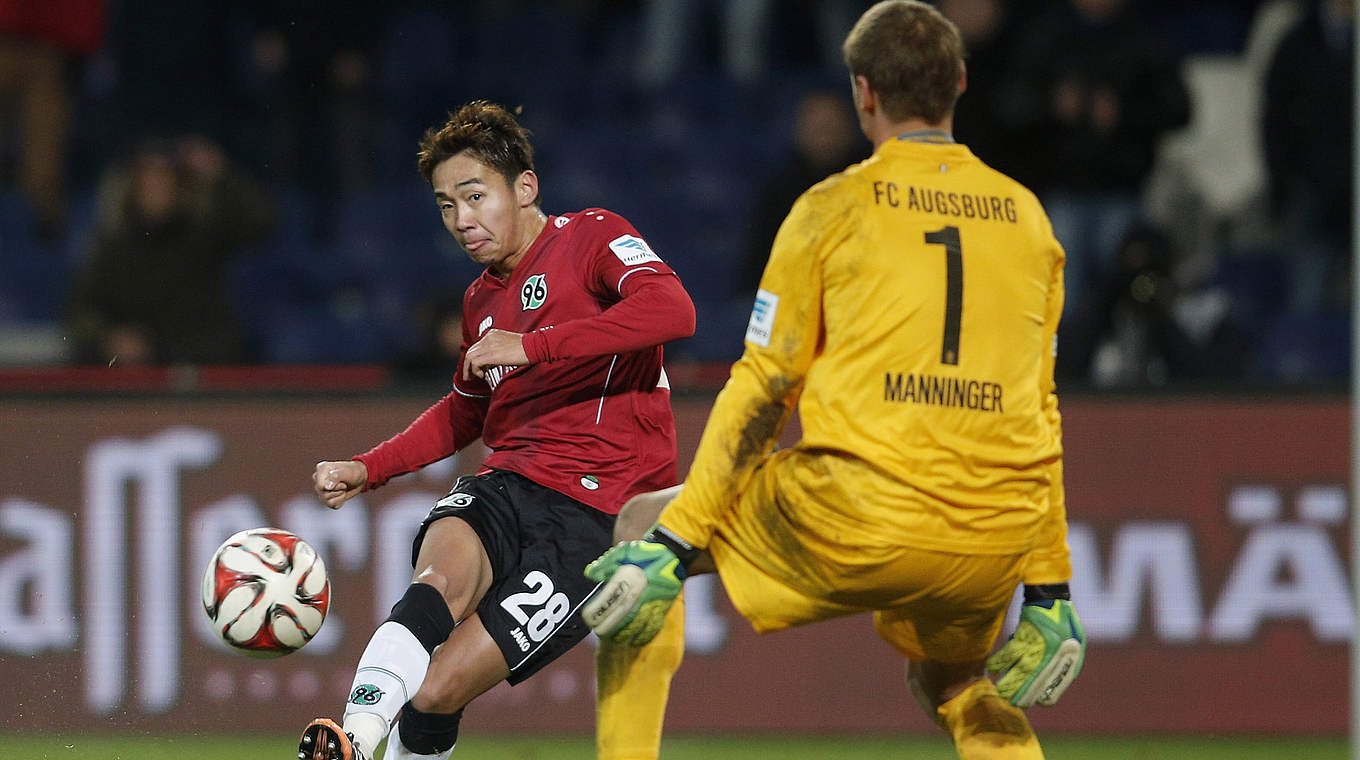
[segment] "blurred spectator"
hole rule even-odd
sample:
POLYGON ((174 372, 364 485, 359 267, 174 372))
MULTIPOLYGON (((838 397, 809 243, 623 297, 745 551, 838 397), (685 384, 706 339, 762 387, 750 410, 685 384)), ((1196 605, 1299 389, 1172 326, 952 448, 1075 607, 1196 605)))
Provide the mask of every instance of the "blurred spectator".
POLYGON ((5 157, 16 164, 17 183, 35 213, 39 232, 48 238, 56 233, 66 211, 65 186, 69 128, 77 66, 98 48, 104 33, 104 0, 0 0, 0 90, 7 109, 15 111, 17 118, 3 120, 18 126, 15 134, 7 136, 5 157))
POLYGON ((240 57, 234 34, 247 10, 232 0, 178 0, 169 3, 121 2, 110 5, 110 36, 106 51, 111 82, 107 112, 99 114, 99 121, 108 123, 110 149, 125 150, 128 137, 152 134, 201 134, 239 149, 234 142, 243 133, 245 108, 238 78, 233 75, 240 57))
POLYGON ((1126 7, 1125 0, 1069 0, 1059 8, 1033 19, 1018 35, 1013 79, 1006 84, 1016 93, 1008 120, 1029 159, 1024 166, 1012 166, 1017 178, 1039 194, 1051 218, 1056 235, 1067 251, 1068 311, 1079 304, 1088 288, 1107 274, 1118 242, 1139 213, 1141 185, 1151 169, 1162 134, 1189 122, 1189 97, 1179 69, 1179 56, 1156 30, 1144 26, 1126 7))
POLYGON ((415 381, 448 382, 458 369, 462 336, 462 292, 438 296, 421 305, 416 314, 421 325, 421 344, 416 351, 400 359, 397 364, 397 370, 404 379, 415 381))
POLYGON ((702 25, 713 15, 720 16, 722 66, 728 77, 738 83, 753 84, 763 77, 768 65, 768 34, 774 3, 770 0, 646 0, 643 5, 640 56, 636 72, 639 85, 648 90, 660 88, 671 83, 683 67, 695 63, 694 50, 703 48, 695 42, 701 39, 702 25))
POLYGON ((220 147, 199 137, 172 141, 148 141, 127 162, 110 170, 102 184, 94 247, 73 288, 68 311, 68 327, 77 344, 77 362, 127 365, 232 363, 245 360, 239 328, 231 306, 228 268, 232 258, 271 230, 274 210, 254 183, 228 163, 220 147))
POLYGON ((646 0, 643 4, 640 56, 636 72, 638 84, 647 90, 654 90, 672 83, 682 69, 693 66, 702 60, 704 23, 717 18, 719 31, 718 50, 722 73, 731 81, 743 85, 755 85, 767 76, 772 60, 771 41, 781 17, 790 13, 789 5, 800 6, 792 10, 813 16, 823 65, 840 66, 840 46, 858 14, 867 3, 854 0, 803 0, 797 3, 768 0, 646 0))
POLYGON ((869 146, 860 133, 852 115, 848 87, 844 91, 816 90, 805 94, 797 105, 792 149, 785 162, 776 169, 756 195, 748 229, 743 263, 740 273, 740 297, 747 300, 754 296, 778 228, 799 196, 814 184, 858 161, 867 157, 869 146))
POLYGON ((1016 16, 1002 0, 939 0, 938 9, 959 28, 966 49, 967 85, 956 106, 953 136, 990 166, 1009 175, 1023 173, 1021 159, 1028 154, 1028 149, 1016 139, 1005 115, 1016 108, 1009 101, 1015 96, 1008 84, 1012 64, 1012 48, 1016 16))
POLYGON ((1236 55, 1244 52, 1253 19, 1258 9, 1267 0, 1196 0, 1190 3, 1183 0, 1139 0, 1132 6, 1137 14, 1148 24, 1164 30, 1174 43, 1188 54, 1219 54, 1236 55))
MULTIPOLYGON (((374 84, 374 48, 393 13, 387 5, 369 2, 318 5, 306 0, 271 0, 254 4, 251 19, 255 26, 249 45, 247 89, 255 105, 256 150, 263 163, 259 168, 272 180, 328 195, 358 190, 371 185, 375 176, 374 149, 378 107, 374 84), (317 130, 318 118, 327 123, 327 129, 317 130)), ((408 135, 402 145, 407 145, 419 135, 408 135)), ((400 168, 409 172, 409 161, 400 168)))
POLYGON ((1290 274, 1288 305, 1296 312, 1309 312, 1327 308, 1346 308, 1353 199, 1351 177, 1353 78, 1353 0, 1317 0, 1298 24, 1280 41, 1269 67, 1264 94, 1263 139, 1272 209, 1283 234, 1283 251, 1290 274))
POLYGON ((1096 292, 1098 296, 1078 307, 1073 319, 1065 321, 1058 356, 1060 375, 1085 380, 1104 388, 1132 388, 1164 385, 1168 382, 1194 380, 1241 380, 1250 366, 1249 342, 1232 315, 1232 304, 1225 290, 1205 287, 1186 292, 1179 287, 1172 273, 1178 256, 1169 238, 1158 230, 1142 225, 1132 228, 1117 250, 1115 269, 1096 292))

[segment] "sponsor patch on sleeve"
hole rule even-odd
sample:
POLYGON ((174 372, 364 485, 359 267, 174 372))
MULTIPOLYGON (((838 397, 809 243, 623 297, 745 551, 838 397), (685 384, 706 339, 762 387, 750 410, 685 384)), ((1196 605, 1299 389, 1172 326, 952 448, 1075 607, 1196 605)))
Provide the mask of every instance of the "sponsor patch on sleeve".
POLYGON ((778 305, 779 296, 763 289, 758 289, 754 305, 746 333, 745 340, 763 347, 769 346, 778 305))
POLYGON ((611 241, 607 246, 625 266, 630 266, 653 261, 658 262, 663 261, 652 250, 644 240, 634 235, 625 234, 611 241))

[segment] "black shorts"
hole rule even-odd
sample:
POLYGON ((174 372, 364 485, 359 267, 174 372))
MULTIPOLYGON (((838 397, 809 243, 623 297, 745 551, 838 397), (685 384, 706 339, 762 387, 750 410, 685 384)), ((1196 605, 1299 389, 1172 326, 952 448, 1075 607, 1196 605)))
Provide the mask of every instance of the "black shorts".
POLYGON ((481 621, 502 652, 510 669, 509 684, 518 684, 580 642, 590 631, 579 616, 579 607, 599 585, 583 576, 584 567, 611 546, 615 518, 510 471, 494 470, 486 474, 459 477, 448 496, 441 499, 424 520, 413 542, 413 566, 429 525, 440 518, 457 517, 467 522, 480 538, 490 560, 493 582, 476 609, 481 621))

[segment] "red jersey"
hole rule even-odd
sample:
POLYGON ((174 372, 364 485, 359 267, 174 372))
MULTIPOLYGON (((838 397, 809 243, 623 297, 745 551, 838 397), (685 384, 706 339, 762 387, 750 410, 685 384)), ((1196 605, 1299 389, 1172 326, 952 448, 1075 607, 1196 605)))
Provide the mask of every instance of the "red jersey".
POLYGON ((459 371, 450 393, 420 416, 407 430, 357 458, 368 466, 369 489, 451 454, 480 437, 491 450, 485 465, 512 471, 612 515, 633 495, 674 485, 678 480, 675 432, 661 344, 693 334, 694 308, 673 270, 658 257, 625 219, 604 209, 588 209, 573 215, 553 216, 507 279, 486 271, 468 287, 463 300, 463 353, 491 327, 522 334, 529 366, 488 368, 483 379, 464 380, 459 371))

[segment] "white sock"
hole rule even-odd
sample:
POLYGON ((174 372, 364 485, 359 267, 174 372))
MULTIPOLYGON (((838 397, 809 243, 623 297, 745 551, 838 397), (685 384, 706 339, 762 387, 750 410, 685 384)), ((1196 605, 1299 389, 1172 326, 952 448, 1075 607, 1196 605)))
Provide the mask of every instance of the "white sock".
POLYGON ((387 733, 388 724, 383 722, 381 715, 373 713, 347 713, 344 719, 343 730, 353 735, 353 743, 363 754, 364 758, 373 758, 376 753, 376 749, 387 733))
POLYGON ((430 655, 412 632, 400 623, 386 621, 375 631, 360 659, 344 713, 343 729, 354 734, 354 742, 365 755, 371 758, 404 704, 418 691, 429 667, 430 655))
POLYGON ((454 746, 442 752, 434 754, 417 754, 405 747, 400 738, 398 721, 393 727, 388 739, 388 743, 384 760, 450 760, 454 746))

